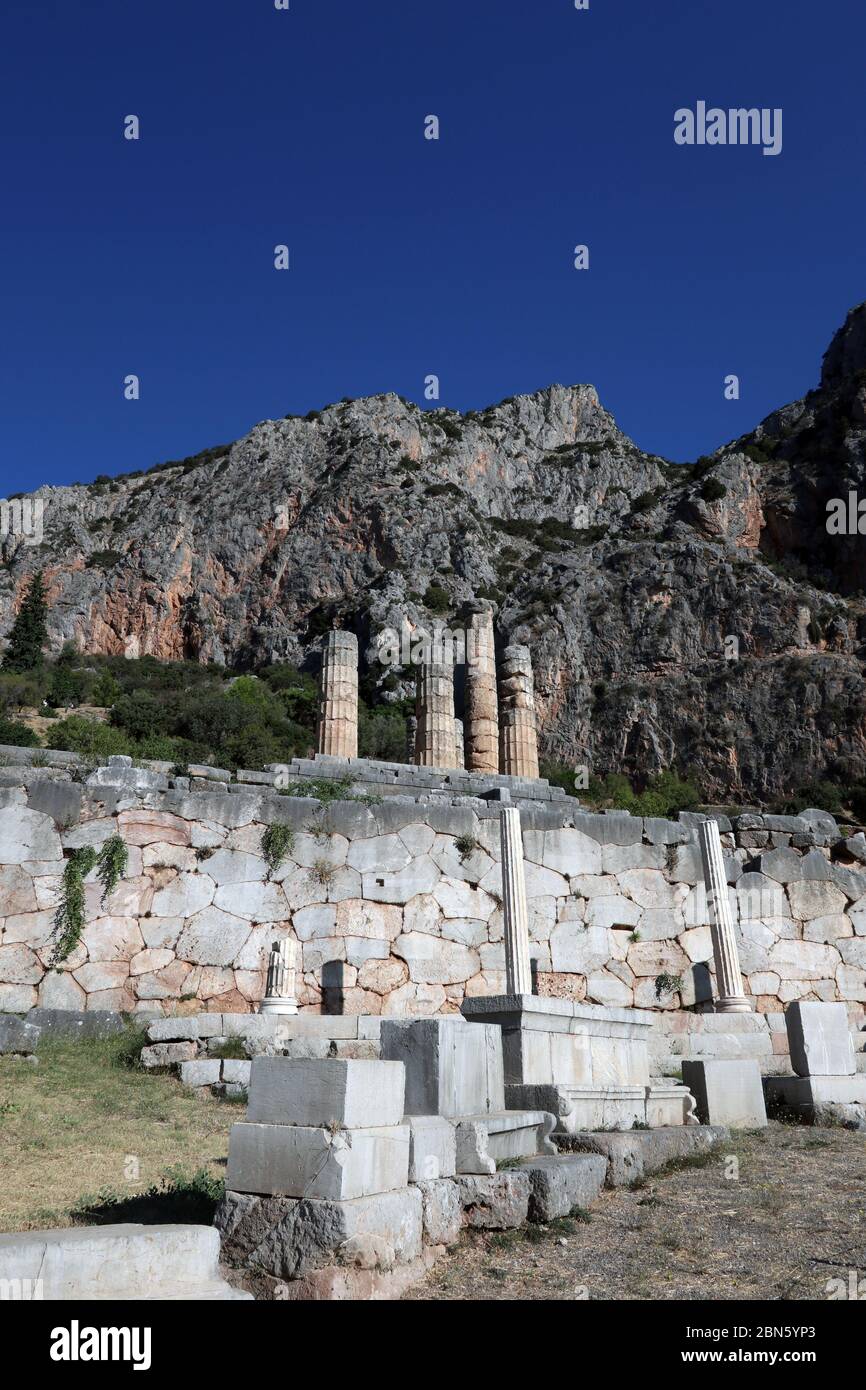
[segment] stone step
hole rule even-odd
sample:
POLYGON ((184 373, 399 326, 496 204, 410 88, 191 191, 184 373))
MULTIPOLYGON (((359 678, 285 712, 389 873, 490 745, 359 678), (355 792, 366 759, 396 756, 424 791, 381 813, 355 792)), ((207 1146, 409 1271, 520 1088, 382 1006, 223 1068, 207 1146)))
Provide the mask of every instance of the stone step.
POLYGON ((215 1298, 236 1299, 250 1297, 231 1288, 220 1278, 218 1266, 220 1245, 218 1232, 212 1227, 180 1224, 148 1225, 125 1223, 112 1225, 36 1231, 0 1235, 0 1284, 30 1290, 24 1297, 57 1300, 135 1300, 215 1298))
POLYGON ((609 1187, 626 1186, 676 1160, 694 1153, 705 1152, 731 1137, 728 1127, 696 1124, 647 1130, 635 1130, 616 1132, 589 1132, 569 1136, 569 1151, 596 1153, 604 1156, 608 1162, 605 1185, 609 1187))

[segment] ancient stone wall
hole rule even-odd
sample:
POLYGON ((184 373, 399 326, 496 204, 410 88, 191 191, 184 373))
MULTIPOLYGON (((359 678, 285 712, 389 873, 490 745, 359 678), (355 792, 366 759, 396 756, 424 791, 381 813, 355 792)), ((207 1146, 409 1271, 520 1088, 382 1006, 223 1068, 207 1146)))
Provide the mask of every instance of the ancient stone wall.
MULTIPOLYGON (((292 935, 299 942, 299 1001, 301 1010, 392 1015, 457 1011, 464 996, 501 992, 505 986, 499 846, 499 804, 476 796, 456 796, 443 777, 438 793, 379 785, 380 797, 329 803, 277 792, 272 772, 240 774, 259 783, 200 776, 201 791, 166 771, 118 766, 83 772, 57 753, 54 767, 26 767, 23 750, 6 750, 17 762, 0 767, 0 1010, 24 1012, 33 1006, 175 1012, 252 1010, 264 991, 267 955, 273 941, 292 935), (66 855, 82 845, 98 845, 117 832, 129 847, 126 876, 104 903, 93 873, 87 883, 86 923, 80 943, 57 971, 49 969, 53 923, 66 855), (285 859, 270 874, 262 850, 262 832, 271 823, 288 825, 293 833, 285 859)), ((516 778, 510 784, 522 813, 533 967, 539 993, 656 1010, 670 1016, 670 1033, 689 1029, 715 985, 695 832, 700 816, 683 814, 678 821, 584 813, 576 802, 537 782, 529 792, 516 778)), ((803 817, 740 816, 735 825, 719 817, 746 992, 759 1012, 778 1019, 787 1003, 798 998, 846 1001, 854 1026, 862 1025, 866 992, 866 841, 861 833, 843 837, 831 817, 811 811, 803 817)), ((374 768, 357 763, 358 785, 375 786, 374 768)), ((499 776, 490 796, 508 796, 510 780, 499 776)))

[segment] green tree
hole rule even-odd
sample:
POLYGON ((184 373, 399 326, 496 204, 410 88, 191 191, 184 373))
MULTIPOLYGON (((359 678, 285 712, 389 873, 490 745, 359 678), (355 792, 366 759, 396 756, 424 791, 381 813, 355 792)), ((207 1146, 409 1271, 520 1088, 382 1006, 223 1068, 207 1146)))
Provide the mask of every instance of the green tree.
POLYGON ((2 666, 5 671, 22 672, 38 669, 43 663, 43 648, 47 642, 47 604, 42 573, 38 571, 34 576, 11 630, 2 666))

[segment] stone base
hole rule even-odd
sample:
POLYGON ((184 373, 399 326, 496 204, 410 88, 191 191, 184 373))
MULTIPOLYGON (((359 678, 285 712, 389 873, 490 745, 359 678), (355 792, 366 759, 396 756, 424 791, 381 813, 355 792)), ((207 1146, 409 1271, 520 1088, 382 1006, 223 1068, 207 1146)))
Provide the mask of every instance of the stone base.
POLYGON ((276 997, 264 996, 258 1009, 260 1014, 294 1016, 298 1014, 298 1006, 296 1000, 284 999, 276 997))
POLYGON ((354 1268, 336 1266, 314 1271, 300 1279, 277 1284, 270 1296, 283 1301, 397 1301, 412 1287, 425 1279, 432 1269, 443 1249, 427 1247, 418 1259, 407 1265, 398 1265, 389 1270, 354 1268))
POLYGON ((495 1174, 498 1162, 548 1153, 555 1154, 556 1150, 549 1138, 556 1123, 555 1115, 539 1110, 510 1110, 497 1113, 467 1116, 456 1123, 456 1164, 458 1173, 475 1174, 495 1174))
POLYGON ((423 1238, 427 1244, 446 1247, 455 1244, 459 1237, 462 1224, 462 1210, 456 1182, 449 1178, 416 1184, 422 1193, 423 1205, 423 1238))
POLYGON ((535 1222, 548 1222, 558 1217, 566 1216, 576 1208, 585 1209, 596 1200, 604 1185, 608 1161, 601 1154, 561 1154, 555 1157, 547 1156, 525 1160, 517 1171, 526 1172, 530 1178, 529 1219, 535 1222))
POLYGON ((844 1124, 858 1129, 866 1125, 866 1075, 857 1072, 853 1075, 792 1077, 764 1077, 763 1082, 766 1101, 769 1108, 782 1106, 792 1111, 805 1121, 814 1124, 844 1124))
POLYGON ((747 1129, 765 1127, 767 1120, 760 1069, 756 1060, 707 1060, 683 1062, 683 1079, 695 1098, 697 1116, 702 1124, 723 1124, 734 1128, 747 1129))
POLYGON ((456 1172, 456 1131, 454 1122, 439 1116, 407 1116, 404 1122, 410 1130, 409 1182, 429 1182, 454 1176, 456 1172))
POLYGON ((242 1122, 231 1127, 226 1184, 232 1191, 341 1202, 404 1188, 408 1182, 409 1132, 407 1125, 335 1131, 304 1126, 242 1122))
POLYGON ((694 1123, 692 1098, 686 1087, 673 1082, 657 1081, 649 1085, 596 1087, 525 1085, 506 1085, 506 1101, 511 1106, 531 1106, 548 1111, 556 1116, 555 1132, 559 1134, 573 1134, 589 1130, 631 1130, 636 1124, 654 1127, 694 1123))
POLYGON ((280 1280, 299 1279, 314 1270, 336 1265, 356 1267, 360 1261, 369 1261, 369 1267, 388 1269, 418 1260, 422 1252, 422 1191, 412 1185, 401 1190, 341 1202, 301 1200, 228 1191, 216 1212, 215 1223, 222 1238, 223 1258, 237 1267, 280 1280))
POLYGON ((514 1229, 527 1221, 531 1187, 530 1175, 518 1169, 485 1176, 458 1176, 455 1180, 462 1211, 462 1219, 465 1225, 474 1228, 492 1230, 514 1229))
POLYGON ((573 1136, 569 1142, 577 1151, 601 1154, 607 1159, 606 1187, 626 1186, 678 1159, 696 1153, 705 1152, 730 1137, 730 1131, 724 1126, 689 1125, 655 1130, 641 1130, 624 1133, 586 1133, 573 1136))

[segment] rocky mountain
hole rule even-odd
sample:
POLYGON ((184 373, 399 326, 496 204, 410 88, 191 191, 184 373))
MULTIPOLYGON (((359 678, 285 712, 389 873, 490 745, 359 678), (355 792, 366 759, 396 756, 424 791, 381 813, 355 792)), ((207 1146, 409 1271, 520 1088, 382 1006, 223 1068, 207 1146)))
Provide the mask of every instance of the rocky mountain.
POLYGON ((463 605, 480 599, 493 605, 500 640, 526 642, 533 651, 543 749, 551 758, 639 777, 673 765, 693 771, 713 798, 768 798, 823 777, 846 782, 866 776, 864 549, 860 536, 827 532, 827 502, 854 492, 866 497, 866 308, 853 309, 825 354, 820 384, 803 399, 774 412, 752 433, 685 467, 645 453, 620 431, 591 386, 553 387, 476 412, 426 411, 394 395, 342 402, 306 417, 262 422, 238 442, 148 472, 35 492, 44 504, 44 540, 38 547, 10 534, 2 543, 0 634, 8 634, 30 574, 45 571, 53 650, 70 640, 87 651, 201 660, 252 668, 273 661, 313 664, 320 634, 336 620, 358 631, 366 654, 366 685, 387 697, 408 690, 409 671, 388 674, 376 659, 376 634, 402 625, 458 624, 463 605))

